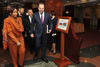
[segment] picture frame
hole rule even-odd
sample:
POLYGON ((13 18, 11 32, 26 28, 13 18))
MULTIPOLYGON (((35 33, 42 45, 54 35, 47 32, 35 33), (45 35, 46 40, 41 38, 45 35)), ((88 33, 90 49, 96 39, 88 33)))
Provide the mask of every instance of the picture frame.
POLYGON ((64 33, 68 33, 69 28, 71 20, 71 17, 65 17, 61 16, 59 17, 58 18, 57 25, 56 26, 56 30, 59 31, 63 32, 64 33))

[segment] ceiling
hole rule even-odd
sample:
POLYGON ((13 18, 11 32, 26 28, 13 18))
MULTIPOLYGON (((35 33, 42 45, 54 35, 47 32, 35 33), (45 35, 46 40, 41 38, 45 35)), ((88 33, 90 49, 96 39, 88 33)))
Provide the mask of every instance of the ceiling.
POLYGON ((99 4, 100 6, 100 0, 62 0, 63 6, 74 5, 79 5, 82 6, 80 5, 85 6, 98 5, 99 4))
POLYGON ((62 2, 69 1, 80 1, 78 0, 62 0, 62 2))
MULTIPOLYGON (((85 5, 87 6, 91 5, 100 4, 100 0, 62 0, 63 6, 74 5, 83 5, 81 6, 85 5)), ((23 3, 24 2, 29 2, 38 3, 40 1, 38 0, 0 0, 0 2, 6 3, 17 2, 23 3)))
POLYGON ((0 0, 0 1, 5 2, 9 2, 7 3, 12 2, 39 2, 39 0, 0 0))

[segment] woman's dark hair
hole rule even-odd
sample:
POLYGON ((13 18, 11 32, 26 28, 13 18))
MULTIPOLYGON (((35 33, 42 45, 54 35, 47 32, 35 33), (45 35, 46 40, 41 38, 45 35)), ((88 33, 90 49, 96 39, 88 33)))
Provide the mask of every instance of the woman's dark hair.
POLYGON ((53 10, 51 11, 50 12, 52 16, 56 16, 56 12, 53 10))
POLYGON ((8 13, 10 14, 11 13, 12 14, 14 10, 15 9, 19 10, 16 8, 18 7, 12 6, 11 7, 11 8, 8 13))

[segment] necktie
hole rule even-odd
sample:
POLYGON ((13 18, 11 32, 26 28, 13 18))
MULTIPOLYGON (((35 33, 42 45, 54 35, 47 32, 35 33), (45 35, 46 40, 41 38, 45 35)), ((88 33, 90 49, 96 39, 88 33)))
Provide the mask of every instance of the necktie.
POLYGON ((41 21, 43 24, 43 14, 41 12, 41 21))

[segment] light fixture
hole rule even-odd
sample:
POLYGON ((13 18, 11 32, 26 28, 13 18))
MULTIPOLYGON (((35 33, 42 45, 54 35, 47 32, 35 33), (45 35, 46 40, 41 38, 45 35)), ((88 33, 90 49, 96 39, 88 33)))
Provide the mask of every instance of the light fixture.
POLYGON ((81 0, 82 3, 86 3, 86 0, 81 0))
POLYGON ((87 60, 85 58, 85 63, 87 63, 87 60))
POLYGON ((70 13, 68 12, 70 11, 66 11, 66 14, 70 13))

